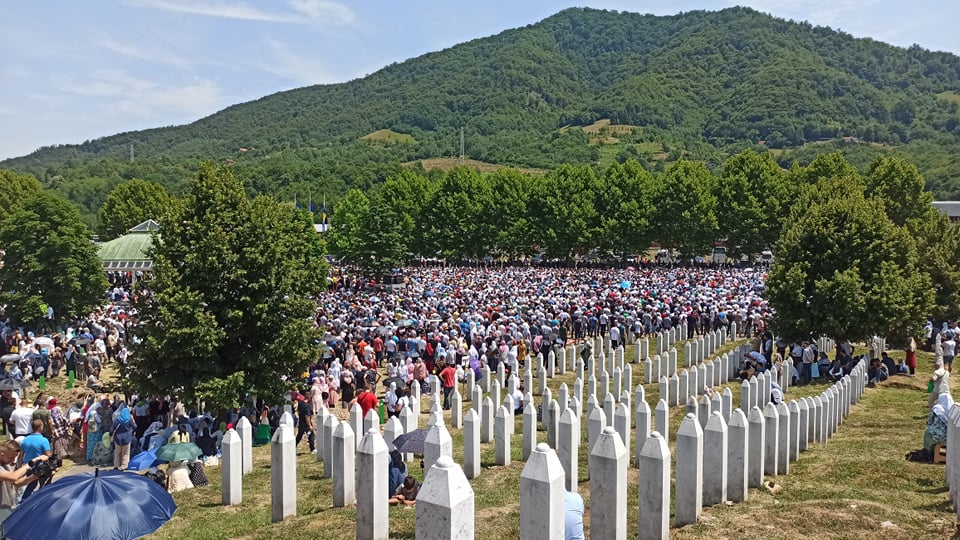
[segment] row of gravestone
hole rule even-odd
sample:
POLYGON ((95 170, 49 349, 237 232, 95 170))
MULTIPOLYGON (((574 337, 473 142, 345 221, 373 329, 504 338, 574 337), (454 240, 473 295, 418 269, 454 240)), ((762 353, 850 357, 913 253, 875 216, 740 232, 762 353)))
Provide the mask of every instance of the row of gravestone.
MULTIPOLYGON (((374 411, 370 411, 365 419, 367 435, 376 434, 367 451, 360 450, 365 446, 364 439, 356 443, 354 435, 357 431, 350 424, 360 426, 359 409, 355 408, 351 411, 351 421, 337 423, 330 414, 317 419, 324 424, 324 434, 321 438, 322 453, 318 451, 318 460, 325 460, 325 476, 334 478, 334 505, 341 506, 357 502, 357 482, 363 482, 368 479, 356 477, 355 456, 360 462, 359 470, 367 470, 366 459, 362 455, 376 450, 382 445, 376 444, 376 439, 382 439, 377 428, 379 421, 374 411), (328 427, 334 427, 332 434, 328 433, 328 427)), ((291 423, 285 421, 273 438, 272 458, 273 518, 278 520, 295 512, 295 448, 291 423)), ((557 426, 552 429, 548 426, 548 440, 552 440, 563 456, 560 467, 567 471, 564 476, 567 489, 576 490, 575 484, 577 476, 575 468, 577 461, 576 451, 579 446, 579 420, 572 406, 564 409, 557 426)), ((223 495, 225 504, 239 503, 240 475, 237 470, 250 470, 249 459, 243 460, 249 454, 251 437, 244 438, 231 430, 224 439, 224 470, 223 495)), ((428 472, 444 456, 452 455, 452 441, 443 424, 442 415, 435 409, 431 415, 431 427, 425 447, 425 461, 428 472)), ((510 438, 513 433, 512 411, 502 405, 497 411, 495 428, 496 460, 498 464, 509 464, 510 448, 510 438)), ((479 442, 488 436, 477 436, 476 431, 480 424, 474 410, 467 412, 467 431, 465 435, 465 468, 469 477, 479 474, 479 442)), ((524 459, 528 459, 535 441, 535 432, 526 426, 535 426, 536 416, 532 403, 528 403, 524 417, 524 459)), ((622 448, 629 442, 629 415, 619 414, 614 419, 623 419, 614 431, 601 427, 601 432, 606 431, 616 434, 622 448)), ((816 418, 835 418, 839 421, 841 411, 828 412, 829 408, 816 407, 816 418)), ((392 418, 384 432, 392 439, 401 428, 398 418, 392 418)), ((690 427, 689 419, 697 417, 691 414, 685 421, 687 428, 681 428, 684 437, 688 437, 690 432, 696 432, 695 427, 690 427)), ((244 419, 238 425, 239 433, 250 432, 249 422, 244 419)), ((769 417, 780 415, 782 411, 770 411, 772 405, 768 404, 765 411, 769 417)), ((484 400, 485 410, 492 410, 492 400, 488 397, 484 400)), ((770 440, 780 441, 790 433, 784 430, 785 435, 770 436, 770 440)), ((594 449, 601 436, 597 434, 590 442, 590 447, 594 449)), ((559 406, 552 399, 547 407, 554 410, 559 406)), ((637 459, 643 464, 643 452, 646 448, 646 442, 637 459)), ((367 537, 359 532, 370 527, 358 526, 358 537, 367 537)), ((638 387, 639 402, 643 402, 642 387, 638 387)), ((714 415, 718 422, 724 422, 723 414, 714 415)), ((850 382, 848 378, 837 385, 842 388, 850 382)), ((797 405, 797 421, 807 425, 801 419, 797 405)), ((650 423, 638 419, 637 427, 650 423)), ((617 413, 623 413, 626 406, 622 403, 617 413)), ((768 453, 767 462, 778 459, 768 453)), ((759 407, 751 411, 751 417, 755 417, 759 407)), ((861 372, 855 372, 854 377, 863 378, 861 372)), ((736 419, 730 419, 733 425, 739 424, 736 419)), ((784 468, 789 462, 782 460, 784 468)), ((388 446, 383 440, 383 449, 388 446)), ((376 523, 369 526, 377 529, 376 523)), ((767 425, 775 424, 771 419, 767 425)), ((358 510, 358 516, 365 515, 358 510)), ((361 487, 360 492, 368 491, 361 487)), ((624 449, 625 456, 630 453, 624 449)))

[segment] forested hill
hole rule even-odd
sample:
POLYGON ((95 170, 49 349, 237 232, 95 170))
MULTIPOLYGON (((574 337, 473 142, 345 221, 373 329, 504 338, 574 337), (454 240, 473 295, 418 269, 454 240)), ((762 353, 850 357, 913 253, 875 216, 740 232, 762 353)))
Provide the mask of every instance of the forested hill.
POLYGON ((32 173, 83 206, 93 207, 112 185, 132 176, 162 182, 175 190, 202 158, 233 163, 252 192, 339 194, 349 187, 368 187, 395 173, 403 162, 458 155, 461 126, 468 158, 511 166, 551 168, 563 163, 610 163, 632 157, 654 169, 681 155, 717 162, 730 153, 761 142, 777 154, 782 164, 806 159, 846 136, 846 147, 866 160, 875 153, 900 152, 917 163, 937 197, 960 196, 960 113, 960 57, 914 47, 904 49, 805 23, 788 22, 744 7, 713 12, 697 11, 667 17, 571 8, 534 24, 391 65, 359 80, 286 91, 232 107, 188 125, 124 133, 76 145, 43 148, 32 155, 0 162, 0 167, 32 173), (137 159, 127 162, 131 144, 137 159))

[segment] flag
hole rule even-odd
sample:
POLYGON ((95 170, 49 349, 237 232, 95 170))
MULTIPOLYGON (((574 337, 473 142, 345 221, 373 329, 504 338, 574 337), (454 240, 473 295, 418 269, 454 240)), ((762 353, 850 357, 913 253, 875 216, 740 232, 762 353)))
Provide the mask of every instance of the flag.
POLYGON ((320 221, 321 229, 320 227, 321 232, 326 232, 329 226, 328 216, 327 209, 325 201, 321 209, 321 223, 320 221))

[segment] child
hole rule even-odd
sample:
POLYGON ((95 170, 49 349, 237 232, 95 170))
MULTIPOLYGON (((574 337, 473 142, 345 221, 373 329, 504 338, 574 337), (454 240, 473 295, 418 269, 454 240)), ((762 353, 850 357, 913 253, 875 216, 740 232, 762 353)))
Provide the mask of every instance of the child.
POLYGON ((413 477, 408 475, 397 489, 393 497, 388 501, 391 506, 402 504, 408 506, 414 506, 420 487, 419 482, 413 477))

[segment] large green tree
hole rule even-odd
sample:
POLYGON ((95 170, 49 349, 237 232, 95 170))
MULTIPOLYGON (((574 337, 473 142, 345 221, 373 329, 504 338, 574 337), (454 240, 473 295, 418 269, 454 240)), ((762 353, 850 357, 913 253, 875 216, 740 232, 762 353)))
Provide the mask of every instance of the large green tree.
POLYGON ((715 183, 716 211, 720 233, 724 237, 731 256, 753 255, 773 246, 780 234, 783 217, 782 205, 788 198, 783 172, 769 153, 759 154, 752 151, 747 151, 726 160, 722 173, 715 183))
POLYGON ((13 320, 23 324, 36 324, 45 316, 45 307, 53 307, 57 322, 71 316, 86 315, 101 302, 108 285, 95 247, 91 241, 91 231, 83 222, 77 209, 64 199, 50 192, 39 191, 20 201, 20 205, 0 223, 0 245, 4 249, 3 263, 0 267, 0 303, 6 304, 6 312, 13 320))
MULTIPOLYGON (((929 275, 918 271, 916 246, 908 231, 892 222, 885 214, 882 199, 865 197, 854 189, 841 197, 834 197, 808 205, 786 229, 777 246, 777 257, 767 282, 767 293, 772 306, 776 309, 775 326, 778 332, 790 339, 823 334, 839 339, 861 340, 877 334, 897 341, 917 332, 934 301, 929 275)), ((837 180, 825 178, 819 182, 825 192, 837 191, 828 184, 837 180)))
POLYGON ((545 250, 548 257, 568 260, 574 255, 586 253, 593 246, 592 241, 600 228, 600 218, 596 208, 596 196, 600 183, 591 167, 562 166, 547 175, 539 185, 533 204, 534 228, 532 232, 545 250))
POLYGON ((667 248, 677 249, 682 255, 693 256, 708 254, 718 238, 719 229, 716 214, 717 199, 713 194, 714 178, 702 163, 680 160, 668 171, 662 175, 657 196, 657 211, 655 215, 655 234, 660 244, 667 248))
POLYGON ((619 253, 623 257, 644 252, 654 238, 655 229, 653 224, 655 183, 654 177, 635 161, 629 160, 624 163, 611 165, 599 181, 600 185, 596 195, 596 205, 599 215, 601 226, 594 243, 602 250, 619 253))
POLYGON ((104 203, 100 208, 98 213, 101 233, 108 239, 124 235, 132 227, 149 219, 158 219, 174 201, 163 186, 157 183, 134 179, 118 185, 109 193, 104 203))
POLYGON ((154 276, 147 283, 150 292, 137 303, 143 323, 136 332, 142 340, 128 374, 132 383, 148 392, 169 392, 181 396, 194 396, 199 383, 226 378, 242 370, 248 390, 263 395, 279 396, 318 354, 319 330, 313 326, 314 303, 310 298, 322 291, 326 283, 323 241, 314 230, 310 215, 268 197, 247 198, 240 181, 225 168, 203 163, 182 206, 172 207, 160 220, 161 227, 150 255, 154 262, 154 276))

